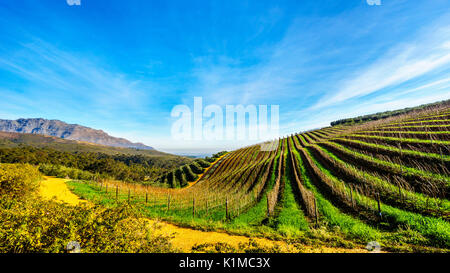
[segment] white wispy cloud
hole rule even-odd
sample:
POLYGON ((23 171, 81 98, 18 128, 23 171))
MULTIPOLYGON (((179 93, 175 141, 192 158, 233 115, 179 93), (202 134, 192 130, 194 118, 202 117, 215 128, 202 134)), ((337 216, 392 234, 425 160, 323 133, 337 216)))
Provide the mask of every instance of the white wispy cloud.
POLYGON ((311 108, 313 110, 345 102, 351 99, 357 98, 371 94, 390 87, 394 87, 398 85, 423 76, 430 72, 450 64, 450 49, 448 45, 450 42, 450 28, 446 26, 438 29, 434 26, 428 28, 427 31, 412 41, 395 46, 386 53, 381 55, 375 62, 359 69, 351 74, 350 76, 338 83, 336 91, 331 92, 327 94, 311 108))
MULTIPOLYGON (((122 117, 134 113, 146 113, 149 104, 157 105, 157 97, 150 99, 153 93, 160 89, 157 84, 149 82, 142 83, 138 80, 108 66, 95 59, 88 56, 64 50, 35 37, 31 42, 18 44, 14 51, 0 52, 0 70, 7 71, 21 79, 21 85, 10 85, 9 93, 17 95, 10 97, 10 104, 28 103, 34 109, 44 115, 54 109, 66 107, 64 112, 73 112, 76 116, 89 115, 91 120, 105 120, 114 118, 118 121, 117 113, 121 111, 123 113, 122 117), (22 93, 24 96, 18 96, 16 92, 22 93), (29 100, 24 100, 25 96, 29 100)), ((2 97, 6 96, 9 92, 3 92, 2 97)))
POLYGON ((402 95, 404 95, 417 92, 422 90, 431 88, 435 88, 439 89, 448 87, 447 83, 450 83, 450 77, 445 78, 441 79, 440 79, 412 88, 409 89, 407 88, 403 90, 399 90, 396 94, 397 96, 402 95))
POLYGON ((321 54, 317 53, 313 56, 309 54, 307 49, 310 45, 299 33, 303 27, 299 22, 295 20, 280 40, 274 43, 256 48, 244 55, 234 58, 227 56, 203 56, 194 58, 195 67, 192 74, 195 78, 195 83, 185 96, 190 97, 194 94, 203 96, 206 100, 223 105, 228 104, 256 104, 260 102, 278 102, 287 97, 297 97, 301 91, 300 86, 305 80, 305 74, 310 73, 312 68, 308 63, 314 58, 319 58, 321 54), (256 59, 249 64, 245 63, 247 58, 256 59))

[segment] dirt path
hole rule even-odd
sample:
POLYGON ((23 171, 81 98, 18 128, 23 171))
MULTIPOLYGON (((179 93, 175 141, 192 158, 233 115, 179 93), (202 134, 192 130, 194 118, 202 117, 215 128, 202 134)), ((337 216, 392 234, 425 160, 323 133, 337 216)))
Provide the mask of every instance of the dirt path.
POLYGON ((58 201, 67 203, 71 205, 76 205, 87 202, 87 201, 81 199, 76 195, 71 192, 68 188, 65 182, 70 180, 68 179, 64 179, 53 177, 44 176, 44 180, 40 181, 40 188, 39 188, 41 196, 48 200, 55 198, 58 201))
MULTIPOLYGON (((172 243, 176 248, 180 249, 184 252, 191 252, 193 246, 197 244, 203 244, 207 243, 212 244, 221 243, 225 243, 232 246, 237 249, 240 249, 239 244, 248 244, 250 240, 250 237, 236 235, 232 235, 222 232, 208 232, 179 227, 171 224, 162 222, 162 231, 167 234, 175 233, 175 237, 172 241, 172 243)), ((282 252, 290 253, 290 252, 315 253, 341 253, 345 252, 360 253, 367 253, 368 251, 364 249, 348 249, 324 247, 315 247, 302 245, 300 249, 281 241, 274 241, 262 238, 253 238, 251 239, 260 246, 270 248, 278 246, 282 252)))
MULTIPOLYGON (((193 246, 197 244, 202 244, 209 243, 213 244, 218 243, 226 243, 238 249, 240 243, 248 243, 250 239, 249 237, 233 235, 221 232, 208 232, 179 227, 175 225, 163 222, 157 222, 158 226, 160 226, 160 232, 167 235, 174 234, 175 237, 172 240, 172 244, 183 252, 191 252, 193 246)), ((64 179, 52 177, 44 177, 44 179, 40 184, 40 194, 46 199, 50 199, 54 198, 58 201, 67 203, 71 205, 77 205, 86 201, 81 199, 70 191, 65 183, 69 179, 64 179)), ((368 252, 364 249, 347 249, 323 247, 315 247, 303 245, 300 250, 303 252, 322 252, 326 253, 341 252, 368 252)), ((263 246, 268 247, 279 246, 283 252, 292 252, 296 250, 284 242, 279 242, 261 238, 253 238, 254 241, 263 246)))

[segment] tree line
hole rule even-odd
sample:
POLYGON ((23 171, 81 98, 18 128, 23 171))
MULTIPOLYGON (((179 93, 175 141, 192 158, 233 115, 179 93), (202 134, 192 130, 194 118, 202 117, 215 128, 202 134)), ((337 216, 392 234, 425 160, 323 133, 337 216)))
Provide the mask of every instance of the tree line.
POLYGON ((192 159, 181 157, 172 157, 164 156, 158 157, 152 156, 119 154, 111 155, 94 152, 71 152, 61 151, 46 147, 39 148, 27 145, 21 145, 17 147, 0 149, 0 162, 7 163, 26 163, 40 166, 40 171, 47 175, 52 175, 62 177, 66 176, 75 179, 89 180, 95 177, 100 178, 108 178, 131 182, 149 182, 166 172, 176 168, 192 161, 192 159))
POLYGON ((450 100, 445 100, 447 101, 442 101, 434 103, 421 105, 416 107, 406 108, 400 110, 381 112, 374 114, 360 116, 353 118, 348 118, 335 121, 331 122, 331 126, 344 125, 348 125, 365 122, 382 119, 409 113, 413 111, 422 110, 442 105, 446 105, 450 104, 450 100))

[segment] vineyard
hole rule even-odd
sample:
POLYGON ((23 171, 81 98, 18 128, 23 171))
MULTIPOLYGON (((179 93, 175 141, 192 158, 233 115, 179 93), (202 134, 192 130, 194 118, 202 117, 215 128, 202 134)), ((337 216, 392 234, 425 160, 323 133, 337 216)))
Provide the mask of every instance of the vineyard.
POLYGON ((108 205, 125 202, 136 205, 149 216, 189 225, 215 227, 237 232, 242 230, 255 234, 276 234, 290 238, 298 238, 322 229, 337 236, 360 243, 366 243, 373 240, 381 242, 385 247, 406 246, 450 249, 450 190, 450 108, 442 106, 354 125, 340 125, 296 134, 271 142, 242 148, 216 158, 212 164, 201 172, 196 170, 196 163, 183 171, 183 167, 171 174, 173 181, 177 175, 189 175, 189 179, 181 178, 188 186, 180 189, 149 186, 108 180, 84 182, 73 181, 69 184, 74 193, 86 199, 108 205))

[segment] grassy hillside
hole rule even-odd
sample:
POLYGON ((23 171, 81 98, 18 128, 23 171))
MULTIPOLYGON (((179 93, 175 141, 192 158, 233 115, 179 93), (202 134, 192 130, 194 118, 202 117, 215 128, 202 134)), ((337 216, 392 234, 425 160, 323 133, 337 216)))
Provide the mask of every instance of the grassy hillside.
POLYGON ((155 156, 161 156, 165 157, 167 156, 180 157, 154 150, 144 150, 128 148, 124 148, 107 146, 85 142, 70 140, 49 136, 33 134, 12 133, 4 132, 0 132, 0 148, 13 148, 21 145, 30 145, 36 147, 45 147, 66 152, 89 152, 102 153, 111 155, 118 154, 136 155, 155 156))
POLYGON ((163 174, 193 161, 188 158, 164 153, 153 150, 139 150, 127 148, 121 148, 105 146, 62 139, 54 137, 30 134, 8 133, 0 132, 0 162, 9 163, 27 163, 40 166, 40 171, 48 175, 52 175, 60 177, 69 177, 75 179, 91 180, 106 179, 116 179, 124 181, 142 183, 147 183, 154 180, 163 174))

